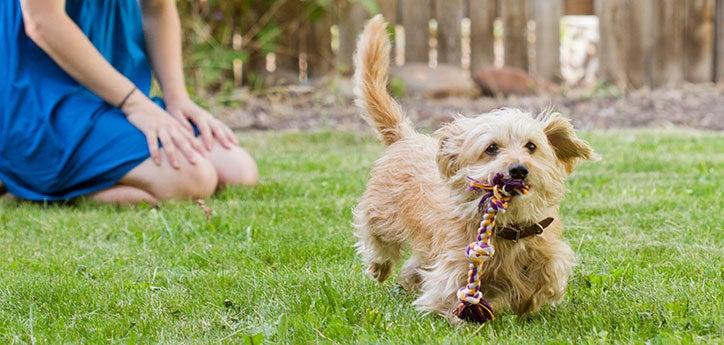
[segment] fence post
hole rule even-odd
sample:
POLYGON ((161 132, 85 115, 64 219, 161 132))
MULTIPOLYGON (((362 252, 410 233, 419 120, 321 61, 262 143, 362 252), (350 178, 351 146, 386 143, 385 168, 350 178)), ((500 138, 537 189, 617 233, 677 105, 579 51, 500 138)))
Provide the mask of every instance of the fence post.
MULTIPOLYGON (((398 21, 398 0, 377 0, 379 7, 379 12, 383 15, 389 26, 388 29, 395 33, 395 28, 398 21)), ((397 61, 397 57, 396 40, 398 40, 398 37, 390 37, 392 42, 392 46, 391 50, 390 57, 393 61, 397 61)))
POLYGON ((404 27, 405 37, 405 62, 428 62, 429 54, 429 30, 430 8, 430 0, 402 0, 402 23, 404 27))
POLYGON ((347 1, 341 9, 338 17, 339 39, 339 50, 337 56, 337 69, 342 73, 349 73, 352 69, 352 60, 355 49, 357 37, 363 28, 365 22, 369 17, 369 13, 359 1, 347 1))
POLYGON ((626 48, 626 69, 625 71, 628 76, 629 84, 635 88, 639 88, 651 84, 646 71, 650 69, 651 55, 653 49, 653 37, 652 14, 653 4, 659 0, 629 0, 629 15, 628 26, 629 38, 626 48))
POLYGON ((715 61, 716 65, 716 73, 714 81, 717 82, 724 83, 724 0, 717 0, 716 9, 716 43, 716 57, 715 61))
POLYGON ((589 15, 594 13, 594 9, 593 6, 594 0, 565 0, 564 11, 565 15, 589 15))
POLYGON ((698 83, 711 81, 713 76, 713 53, 714 25, 713 21, 714 7, 714 0, 686 0, 686 16, 684 36, 685 79, 688 81, 698 83))
POLYGON ((543 79, 555 82, 559 82, 561 77, 560 64, 560 19, 563 14, 563 0, 533 0, 533 12, 535 23, 535 69, 537 76, 543 79))
POLYGON ((641 87, 648 83, 646 70, 652 48, 651 23, 652 0, 597 0, 596 7, 599 17, 601 68, 603 79, 614 84, 621 89, 641 87))
POLYGON ((527 0, 505 0, 500 2, 501 8, 501 15, 503 22, 504 52, 504 61, 506 66, 517 67, 528 71, 528 39, 527 20, 528 22, 527 0))
POLYGON ((299 64, 299 58, 300 52, 304 50, 300 45, 300 36, 303 32, 299 21, 294 18, 304 11, 302 4, 298 2, 287 2, 284 6, 284 10, 280 12, 279 23, 283 24, 283 30, 275 53, 276 75, 283 76, 282 79, 286 76, 293 77, 293 81, 298 81, 300 75, 299 64))
POLYGON ((649 74, 652 87, 656 87, 679 84, 684 80, 684 46, 683 42, 684 28, 684 18, 685 0, 659 0, 654 3, 653 14, 653 29, 654 43, 649 74))
POLYGON ((397 24, 398 0, 377 0, 380 7, 380 12, 382 13, 389 25, 394 27, 395 24, 397 24))
POLYGON ((479 71, 482 67, 494 65, 495 60, 494 51, 494 23, 496 16, 496 0, 469 0, 469 12, 468 16, 471 21, 470 46, 471 50, 471 56, 470 67, 473 74, 479 71))
POLYGON ((435 8, 437 25, 437 40, 438 62, 455 66, 461 66, 462 50, 462 41, 461 23, 463 16, 463 0, 435 0, 435 8))
POLYGON ((307 49, 308 69, 308 73, 309 77, 316 78, 324 75, 333 69, 333 56, 331 46, 331 30, 332 21, 329 13, 325 13, 319 18, 308 25, 312 25, 308 32, 311 34, 308 41, 309 49, 307 49))

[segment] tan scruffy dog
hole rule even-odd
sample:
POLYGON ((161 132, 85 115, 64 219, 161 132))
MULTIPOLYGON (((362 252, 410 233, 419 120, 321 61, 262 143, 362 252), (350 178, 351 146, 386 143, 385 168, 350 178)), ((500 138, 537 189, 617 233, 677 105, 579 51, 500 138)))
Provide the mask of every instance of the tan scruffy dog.
POLYGON ((575 259, 571 248, 562 238, 562 226, 557 208, 565 192, 565 180, 579 161, 593 158, 594 154, 588 144, 577 137, 570 122, 557 114, 543 114, 536 117, 519 109, 502 109, 473 117, 458 117, 438 130, 433 137, 416 132, 399 106, 386 91, 390 46, 383 17, 379 15, 369 21, 359 39, 355 59, 355 86, 356 102, 388 147, 374 165, 366 190, 354 212, 358 251, 368 268, 368 274, 380 282, 385 281, 400 258, 403 246, 408 243, 412 255, 402 267, 398 281, 404 289, 421 293, 414 305, 420 310, 449 316, 458 303, 455 292, 466 283, 468 267, 465 255, 465 247, 474 240, 481 220, 478 205, 481 194, 467 189, 466 176, 484 180, 502 172, 506 177, 523 179, 530 188, 529 193, 512 199, 506 212, 499 215, 493 241, 496 255, 482 267, 482 292, 495 308, 509 307, 516 315, 537 311, 544 304, 562 300, 575 259), (553 217, 552 225, 542 220, 553 217))

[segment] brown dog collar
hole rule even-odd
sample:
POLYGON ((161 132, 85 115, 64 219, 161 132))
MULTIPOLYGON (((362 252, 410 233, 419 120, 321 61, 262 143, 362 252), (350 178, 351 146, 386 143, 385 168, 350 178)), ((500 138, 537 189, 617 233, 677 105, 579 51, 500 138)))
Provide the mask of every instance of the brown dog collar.
POLYGON ((526 238, 530 236, 542 234, 545 228, 546 228, 553 222, 554 218, 548 217, 541 221, 524 227, 510 226, 499 228, 495 228, 494 232, 497 237, 508 240, 516 241, 516 242, 520 239, 526 238))

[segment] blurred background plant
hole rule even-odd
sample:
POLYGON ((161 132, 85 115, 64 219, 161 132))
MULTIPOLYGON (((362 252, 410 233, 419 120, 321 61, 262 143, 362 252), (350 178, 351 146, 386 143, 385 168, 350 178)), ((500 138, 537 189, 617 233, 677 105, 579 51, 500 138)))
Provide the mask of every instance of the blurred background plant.
POLYGON ((215 95, 222 100, 238 87, 244 85, 255 91, 265 86, 298 82, 300 78, 305 79, 311 69, 306 62, 313 59, 317 65, 322 66, 316 75, 321 75, 332 70, 333 48, 337 48, 332 37, 336 30, 331 18, 336 17, 348 6, 360 6, 365 9, 362 20, 378 10, 376 0, 185 0, 177 2, 182 22, 185 65, 190 91, 198 96, 215 95))
MULTIPOLYGON (((328 10, 330 0, 307 1, 269 0, 246 0, 234 1, 212 0, 186 0, 178 3, 181 16, 184 35, 183 39, 186 71, 193 81, 190 85, 197 94, 227 92, 240 82, 244 65, 261 64, 258 58, 253 62, 251 58, 276 51, 280 36, 297 30, 299 21, 303 18, 312 17, 312 13, 317 13, 328 10)), ((259 78, 250 73, 245 78, 252 81, 259 78)), ((290 49, 284 53, 295 54, 290 49)))

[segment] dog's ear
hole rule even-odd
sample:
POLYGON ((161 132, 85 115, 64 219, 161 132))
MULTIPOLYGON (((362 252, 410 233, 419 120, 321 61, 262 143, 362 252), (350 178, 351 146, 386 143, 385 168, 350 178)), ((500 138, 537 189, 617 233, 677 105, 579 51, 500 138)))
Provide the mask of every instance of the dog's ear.
POLYGON ((567 173, 571 173, 579 160, 592 160, 597 158, 589 144, 577 137, 573 127, 569 120, 557 113, 548 116, 545 122, 544 132, 549 142, 553 148, 557 157, 564 165, 567 173))
POLYGON ((460 130, 459 126, 453 120, 453 122, 446 124, 434 133, 437 138, 438 136, 439 144, 436 159, 439 171, 442 177, 446 179, 454 175, 460 168, 459 158, 460 144, 459 134, 460 130))

